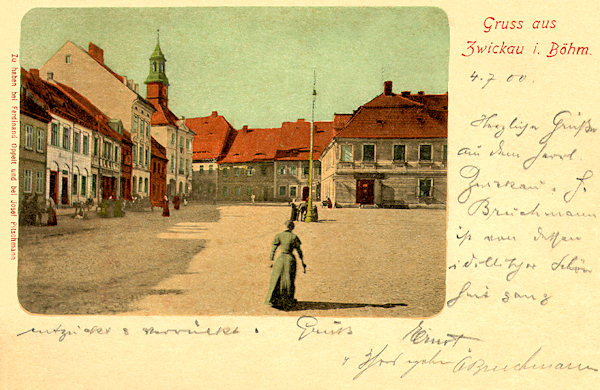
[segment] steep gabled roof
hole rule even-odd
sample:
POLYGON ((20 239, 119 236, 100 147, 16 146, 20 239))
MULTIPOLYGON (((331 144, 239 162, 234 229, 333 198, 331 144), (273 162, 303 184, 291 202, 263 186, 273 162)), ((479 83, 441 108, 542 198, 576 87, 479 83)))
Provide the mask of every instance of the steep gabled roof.
POLYGON ((121 136, 109 127, 108 122, 108 118, 98 109, 86 99, 71 88, 64 85, 54 84, 41 79, 37 69, 33 69, 28 72, 21 68, 21 83, 26 89, 47 111, 91 130, 99 131, 120 141, 121 136))
MULTIPOLYGON (((310 122, 301 119, 295 122, 283 122, 280 137, 276 155, 276 160, 309 160, 310 140, 310 122)), ((329 142, 333 136, 333 122, 329 121, 319 121, 314 123, 313 144, 313 160, 317 159, 324 148, 329 142)))
MULTIPOLYGON (((95 118, 101 118, 100 121, 107 123, 109 122, 110 118, 107 116, 94 105, 85 97, 72 88, 62 83, 56 82, 56 86, 62 91, 68 95, 76 102, 81 106, 91 115, 95 118)), ((118 133, 108 126, 101 126, 98 128, 94 128, 94 130, 99 130, 103 134, 117 140, 122 140, 122 135, 118 133)))
POLYGON ((235 136, 235 131, 225 118, 214 111, 210 116, 193 118, 188 118, 185 122, 186 126, 195 132, 193 140, 193 161, 218 159, 223 157, 235 136))
POLYGON ((274 128, 252 129, 245 127, 241 130, 237 131, 235 139, 228 152, 218 163, 240 163, 264 161, 270 161, 274 160, 276 155, 278 142, 280 137, 281 128, 274 128))
POLYGON ((42 107, 38 104, 29 96, 21 94, 20 99, 20 113, 26 115, 30 117, 46 123, 50 122, 52 118, 48 113, 46 109, 42 107))

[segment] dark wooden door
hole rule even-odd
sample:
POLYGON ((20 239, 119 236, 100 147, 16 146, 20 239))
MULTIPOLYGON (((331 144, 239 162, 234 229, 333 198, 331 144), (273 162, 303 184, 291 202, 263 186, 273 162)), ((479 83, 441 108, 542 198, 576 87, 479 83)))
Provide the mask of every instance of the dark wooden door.
POLYGON ((357 180, 356 193, 356 203, 361 204, 374 204, 374 180, 362 179, 357 180))
POLYGON ((58 203, 58 172, 56 171, 50 171, 50 177, 49 192, 50 196, 53 200, 55 205, 59 204, 58 203))
POLYGON ((62 177, 62 182, 61 199, 61 203, 64 205, 69 204, 69 200, 68 183, 68 177, 62 177))
POLYGON ((307 187, 303 187, 302 192, 302 201, 307 201, 309 196, 309 188, 307 187))

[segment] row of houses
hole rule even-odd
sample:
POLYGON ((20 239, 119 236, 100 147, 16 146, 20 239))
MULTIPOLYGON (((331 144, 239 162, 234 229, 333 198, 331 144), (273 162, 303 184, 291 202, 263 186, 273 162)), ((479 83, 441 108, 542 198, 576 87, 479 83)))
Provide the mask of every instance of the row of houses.
POLYGON ((146 98, 142 97, 137 83, 115 72, 105 64, 103 50, 91 42, 86 50, 68 41, 41 68, 21 71, 21 102, 20 193, 24 196, 36 194, 46 199, 52 198, 58 205, 68 206, 91 198, 97 200, 115 198, 131 199, 135 196, 150 198, 153 203, 159 204, 165 195, 191 194, 192 176, 191 172, 193 131, 185 126, 185 120, 176 116, 168 107, 168 79, 166 75, 166 60, 158 42, 149 59, 149 73, 146 79, 146 98))
POLYGON ((60 205, 68 205, 89 199, 148 197, 155 204, 160 203, 165 195, 185 194, 200 201, 286 201, 306 199, 311 192, 316 200, 329 198, 339 206, 374 205, 386 207, 409 207, 427 204, 446 204, 447 113, 448 95, 393 93, 391 80, 385 83, 381 94, 348 114, 334 114, 332 120, 314 122, 312 189, 308 187, 311 123, 303 119, 287 122, 276 128, 253 128, 246 126, 236 130, 217 110, 208 116, 191 118, 177 117, 169 108, 166 60, 158 41, 150 56, 145 98, 140 94, 138 83, 118 74, 105 64, 103 50, 91 42, 86 50, 68 41, 39 69, 21 70, 21 195, 37 194, 60 205))
MULTIPOLYGON (((414 95, 409 92, 393 93, 391 81, 386 81, 381 95, 357 108, 352 114, 335 114, 332 121, 319 121, 314 123, 312 194, 316 200, 330 199, 339 206, 374 205, 385 207, 412 207, 426 205, 444 205, 446 201, 447 127, 448 94, 430 95, 420 92, 414 95)), ((193 197, 202 200, 229 201, 246 201, 252 197, 259 201, 286 201, 306 199, 310 190, 307 185, 308 176, 311 123, 303 119, 292 122, 285 122, 278 128, 250 128, 246 126, 237 131, 216 110, 210 116, 186 119, 186 125, 195 132, 193 148, 193 197)))

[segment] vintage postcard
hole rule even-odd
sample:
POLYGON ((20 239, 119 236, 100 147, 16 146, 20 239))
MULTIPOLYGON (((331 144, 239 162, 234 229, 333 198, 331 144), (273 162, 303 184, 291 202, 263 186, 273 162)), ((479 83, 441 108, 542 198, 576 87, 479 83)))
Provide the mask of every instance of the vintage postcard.
POLYGON ((598 132, 598 48, 590 28, 599 7, 582 1, 574 8, 568 2, 519 4, 424 2, 353 4, 192 4, 185 1, 171 4, 44 3, 34 6, 15 6, 3 17, 13 33, 3 44, 7 74, 4 84, 5 159, 2 178, 6 209, 2 311, 6 319, 0 331, 3 388, 346 388, 596 388, 599 372, 597 322, 598 190, 596 184, 598 132))

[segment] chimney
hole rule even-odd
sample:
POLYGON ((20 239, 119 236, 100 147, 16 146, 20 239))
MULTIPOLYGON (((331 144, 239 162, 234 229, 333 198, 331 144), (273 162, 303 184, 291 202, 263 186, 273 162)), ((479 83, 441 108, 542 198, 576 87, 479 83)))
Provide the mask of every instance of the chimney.
POLYGON ((418 91, 418 95, 424 95, 424 91, 418 91))
POLYGON ((98 63, 104 64, 103 49, 102 49, 91 42, 90 41, 88 51, 89 55, 95 59, 98 63))
POLYGON ((248 125, 244 125, 242 129, 242 131, 248 132, 248 125))
POLYGON ((41 77, 39 75, 39 69, 32 68, 31 70, 30 68, 30 74, 35 78, 37 78, 41 77))
POLYGON ((403 97, 406 97, 410 95, 412 93, 409 91, 402 91, 402 93, 401 93, 403 97))
POLYGON ((135 83, 134 86, 134 90, 137 94, 139 89, 139 84, 137 83, 135 83))
POLYGON ((384 95, 387 96, 391 96, 393 95, 392 88, 392 81, 385 81, 384 84, 384 95))
POLYGON ((47 72, 47 81, 53 81, 53 72, 47 72))
POLYGON ((218 116, 218 112, 216 111, 212 111, 211 117, 216 117, 218 116))

